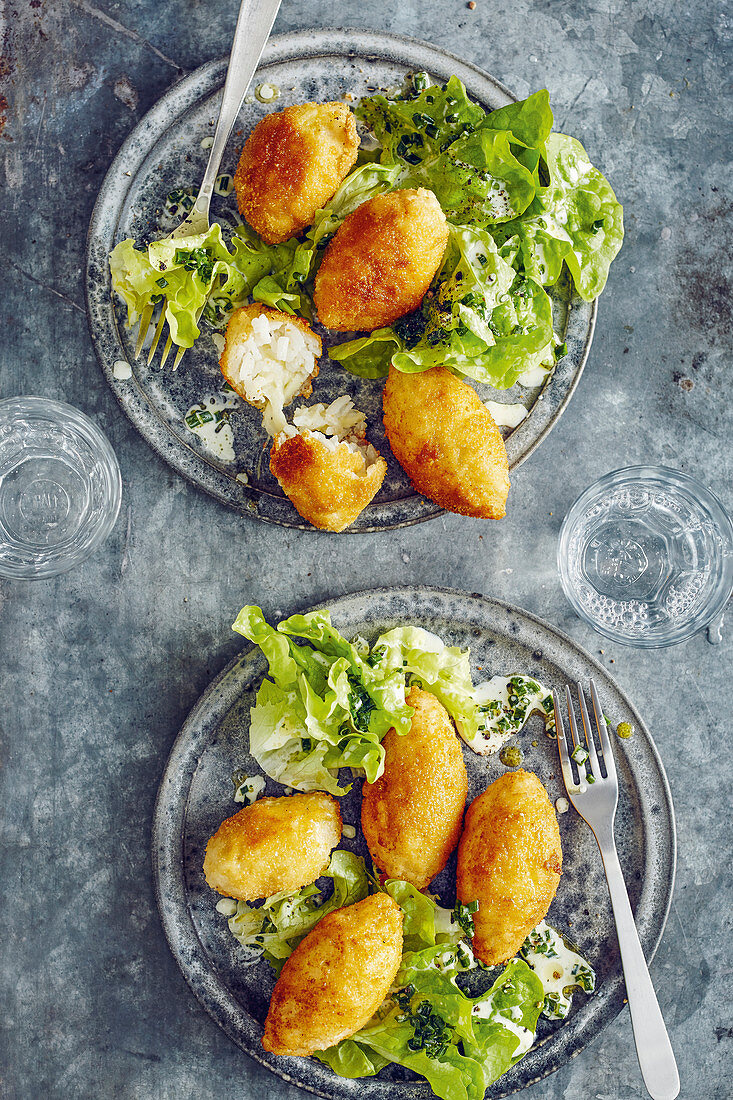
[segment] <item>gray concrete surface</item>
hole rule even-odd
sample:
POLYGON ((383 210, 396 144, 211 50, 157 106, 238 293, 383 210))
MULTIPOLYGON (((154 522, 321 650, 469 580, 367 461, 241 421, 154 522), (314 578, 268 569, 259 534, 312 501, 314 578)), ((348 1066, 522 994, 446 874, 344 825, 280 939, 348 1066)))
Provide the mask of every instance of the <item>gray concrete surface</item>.
MULTIPOLYGON (((91 350, 83 307, 81 277, 86 226, 103 173, 129 129, 179 75, 227 51, 235 16, 235 0, 8 0, 0 5, 2 24, 2 291, 0 394, 41 393, 71 401, 95 417, 114 443, 125 480, 123 510, 110 542, 82 568, 50 582, 0 584, 0 769, 2 918, 0 1093, 9 1100, 42 1097, 204 1100, 238 1096, 295 1100, 298 1092, 269 1076, 229 1042, 191 996, 164 942, 153 898, 148 847, 153 798, 166 755, 191 704, 239 646, 228 627, 241 604, 256 600, 272 615, 357 588, 417 581, 492 593, 547 618, 601 657, 645 714, 668 770, 679 821, 678 881, 670 922, 652 971, 677 1053, 686 1100, 727 1100, 733 1093, 731 997, 730 693, 732 621, 717 648, 700 636, 678 648, 650 654, 606 645, 572 614, 561 593, 553 554, 562 516, 580 490, 607 470, 642 460, 660 461, 697 475, 730 503, 731 461, 726 359, 730 352, 730 204, 724 193, 730 177, 730 13, 716 0, 681 5, 670 0, 479 0, 472 12, 462 0, 404 0, 402 4, 284 0, 276 31, 314 26, 369 26, 429 39, 485 67, 521 95, 549 86, 559 126, 579 136, 612 181, 626 208, 627 241, 610 275, 588 368, 562 425, 516 475, 509 517, 499 525, 449 518, 379 536, 331 536, 277 530, 233 515, 171 473, 134 433, 105 386, 91 350)), ((528 1100, 617 1100, 644 1096, 626 1011, 577 1060, 526 1093, 528 1100)))

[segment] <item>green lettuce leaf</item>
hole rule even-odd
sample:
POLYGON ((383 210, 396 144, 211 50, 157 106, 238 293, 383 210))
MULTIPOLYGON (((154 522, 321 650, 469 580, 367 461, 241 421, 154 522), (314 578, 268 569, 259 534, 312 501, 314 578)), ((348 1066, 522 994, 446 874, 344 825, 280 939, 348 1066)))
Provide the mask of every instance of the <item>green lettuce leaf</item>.
POLYGON ((479 1010, 481 1015, 473 1015, 473 1042, 464 1042, 464 1049, 479 1061, 482 1066, 487 1088, 520 1059, 529 1048, 526 1044, 533 1038, 544 1001, 544 990, 538 977, 523 960, 512 958, 486 994, 473 999, 474 1011, 479 1010), (525 1029, 529 1034, 523 1036, 520 1029, 525 1029))
POLYGON ((487 114, 480 128, 510 131, 514 139, 529 148, 538 150, 543 147, 552 129, 553 117, 547 90, 541 89, 523 100, 506 105, 487 114))
POLYGON ((278 244, 267 244, 247 225, 240 226, 232 240, 234 251, 234 263, 245 279, 246 293, 255 300, 286 313, 312 315, 311 297, 302 289, 310 274, 311 258, 303 253, 297 237, 278 244))
POLYGON ((242 946, 246 948, 251 961, 262 955, 278 973, 283 964, 298 944, 326 914, 366 898, 369 891, 369 879, 362 859, 349 851, 334 851, 324 877, 333 880, 332 895, 324 901, 317 886, 312 884, 290 893, 282 892, 267 898, 259 908, 241 900, 237 902, 237 910, 228 920, 229 929, 242 946))
POLYGON ((406 676, 436 696, 454 720, 460 722, 462 730, 477 733, 481 715, 474 698, 474 690, 470 667, 470 651, 447 646, 439 636, 419 627, 408 626, 394 628, 379 637, 373 647, 375 652, 383 654, 380 664, 386 669, 402 668, 406 676))
POLYGON ((393 726, 400 734, 409 732, 413 711, 405 702, 405 679, 403 671, 371 664, 356 645, 347 641, 332 625, 327 610, 294 616, 280 623, 277 630, 269 625, 258 607, 243 607, 232 628, 259 646, 267 659, 270 679, 264 679, 257 693, 250 724, 250 750, 266 774, 280 782, 300 790, 321 789, 340 796, 350 788, 338 786, 338 770, 347 767, 361 769, 371 783, 377 780, 384 767, 383 737, 393 726), (299 637, 309 644, 299 645, 293 637, 299 637))
POLYGON ((409 374, 442 364, 457 373, 500 388, 510 387, 524 370, 546 359, 553 342, 552 305, 542 286, 533 279, 518 273, 500 253, 492 236, 485 230, 451 225, 449 244, 433 295, 424 300, 418 323, 412 323, 410 336, 392 357, 394 367, 409 374))
POLYGON ((392 164, 396 162, 413 166, 428 157, 434 157, 459 137, 473 130, 485 116, 483 109, 470 100, 461 81, 453 75, 444 86, 428 85, 425 74, 417 73, 414 79, 413 95, 388 99, 381 95, 363 98, 354 112, 381 143, 381 162, 392 164))
POLYGON ((394 352, 402 347, 402 342, 393 327, 385 327, 375 330, 366 336, 357 338, 337 345, 329 350, 329 358, 341 363, 351 374, 366 378, 377 378, 387 376, 394 352))
POLYGON ((565 258, 579 294, 587 301, 595 299, 604 290, 610 264, 620 249, 623 239, 623 211, 610 185, 601 172, 592 165, 583 146, 574 138, 560 134, 551 134, 547 141, 547 160, 550 176, 550 186, 541 199, 556 223, 562 224, 570 240, 571 248, 565 258))
POLYGON ((405 177, 405 186, 425 186, 434 192, 448 218, 455 223, 484 228, 491 223, 508 221, 523 213, 534 199, 536 188, 532 173, 517 159, 512 148, 512 133, 481 127, 456 141, 437 157, 424 160, 405 177))
POLYGON ((230 308, 245 299, 248 292, 246 280, 236 264, 236 251, 231 253, 222 240, 220 224, 214 223, 205 234, 154 241, 143 251, 136 249, 134 240, 126 239, 115 246, 110 256, 112 287, 123 299, 127 307, 127 327, 136 324, 146 307, 162 303, 173 344, 189 349, 200 334, 197 319, 212 292, 230 308))
POLYGON ((610 265, 620 248, 623 240, 623 210, 605 177, 592 166, 582 145, 573 138, 560 134, 550 134, 544 152, 550 179, 549 185, 541 190, 524 216, 492 229, 492 233, 500 248, 500 252, 508 261, 544 286, 553 285, 559 279, 564 263, 568 266, 580 297, 590 301, 597 297, 605 286, 610 265))

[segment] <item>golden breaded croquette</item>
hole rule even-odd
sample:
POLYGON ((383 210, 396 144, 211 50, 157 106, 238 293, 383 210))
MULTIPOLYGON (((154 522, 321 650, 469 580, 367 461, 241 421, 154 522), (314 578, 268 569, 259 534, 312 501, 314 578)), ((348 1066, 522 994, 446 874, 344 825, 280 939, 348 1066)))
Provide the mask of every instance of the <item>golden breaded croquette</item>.
POLYGON ((270 469, 300 514, 316 527, 333 532, 342 531, 353 522, 375 496, 381 485, 387 469, 386 462, 365 438, 366 419, 346 394, 326 406, 321 404, 296 409, 292 424, 276 437, 271 453, 270 469))
POLYGON ((292 891, 315 881, 327 868, 331 851, 340 842, 342 826, 339 804, 331 795, 323 792, 308 792, 289 796, 262 798, 225 820, 207 844, 203 868, 208 885, 223 895, 250 902, 283 891, 292 891))
POLYGON ((405 374, 391 366, 383 395, 384 423, 388 440, 396 458, 407 474, 416 490, 449 511, 482 518, 500 519, 506 514, 506 502, 510 485, 506 447, 497 425, 473 388, 442 367, 435 367, 419 373, 405 374))
POLYGON ((449 234, 446 218, 434 194, 426 189, 420 188, 399 190, 379 195, 363 203, 347 216, 329 244, 316 277, 314 298, 319 320, 328 328, 336 331, 373 330, 389 324, 418 307, 442 261, 449 234))
POLYGON ((365 1025, 385 998, 400 966, 402 955, 402 910, 390 896, 380 893, 326 915, 301 942, 285 963, 273 990, 262 1041, 263 1049, 279 1055, 307 1055, 326 1048, 352 1035, 365 1025))
POLYGON ((442 869, 459 840, 467 790, 467 775, 459 740, 447 711, 434 695, 413 685, 405 701, 415 709, 409 733, 400 735, 390 728, 382 743, 385 750, 384 773, 374 784, 364 783, 361 814, 362 828, 374 865, 388 877, 406 880, 422 891, 442 869))
POLYGON ((304 319, 265 306, 258 302, 233 310, 227 326, 225 346, 218 363, 226 380, 245 401, 263 412, 263 420, 268 434, 275 435, 286 426, 283 408, 292 402, 296 396, 311 396, 313 380, 319 372, 318 358, 322 349, 322 342, 304 319))
POLYGON ((315 213, 329 202, 356 161, 360 141, 354 116, 346 104, 337 102, 296 104, 278 112, 269 114, 256 125, 243 148, 234 179, 239 211, 255 231, 268 243, 280 243, 299 233, 313 222, 315 213))
POLYGON ((475 935, 472 943, 474 954, 487 965, 498 965, 513 956, 531 930, 545 917, 559 884, 562 865, 562 851, 556 814, 543 785, 535 774, 521 769, 503 774, 472 802, 468 810, 458 852, 457 891, 459 900, 467 904, 477 900, 480 906, 474 917, 475 935))

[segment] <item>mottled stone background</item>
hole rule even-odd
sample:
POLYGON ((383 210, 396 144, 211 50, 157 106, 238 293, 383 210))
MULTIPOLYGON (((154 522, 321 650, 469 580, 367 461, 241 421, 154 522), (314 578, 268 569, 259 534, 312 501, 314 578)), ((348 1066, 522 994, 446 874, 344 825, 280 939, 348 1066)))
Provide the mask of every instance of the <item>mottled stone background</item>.
MULTIPOLYGON (((549 86, 559 127, 577 135, 611 179, 626 209, 627 240, 610 277, 587 370, 561 426, 515 476, 509 517, 498 525, 450 517, 377 536, 332 536, 273 529, 228 512, 170 472, 132 430, 103 381, 88 338, 81 291, 85 233, 96 191, 120 143, 154 101, 184 73, 228 51, 236 13, 235 0, 6 0, 1 4, 2 317, 0 394, 40 393, 74 402, 100 422, 118 452, 124 481, 123 511, 109 543, 82 568, 49 582, 0 583, 0 754, 2 953, 0 1095, 15 1098, 198 1098, 299 1096, 244 1056, 210 1020, 189 992, 164 942, 153 897, 148 847, 153 800, 164 761, 186 713, 209 680, 239 648, 228 626, 241 604, 257 601, 272 615, 357 588, 417 581, 482 591, 522 605, 564 629, 606 663, 646 716, 668 770, 679 822, 678 884, 667 932, 652 972, 680 1063, 683 1098, 728 1100, 733 1092, 731 997, 730 690, 732 622, 717 648, 702 636, 671 650, 648 654, 606 645, 572 614, 562 595, 554 562, 560 519, 581 488, 612 468, 651 459, 698 475, 730 504, 731 456, 725 355, 731 335, 729 201, 731 15, 715 0, 475 0, 403 0, 401 4, 285 0, 274 30, 360 25, 426 38, 483 66, 520 95, 549 86)), ((526 1093, 528 1100, 617 1100, 644 1096, 626 1012, 574 1062, 526 1093)))

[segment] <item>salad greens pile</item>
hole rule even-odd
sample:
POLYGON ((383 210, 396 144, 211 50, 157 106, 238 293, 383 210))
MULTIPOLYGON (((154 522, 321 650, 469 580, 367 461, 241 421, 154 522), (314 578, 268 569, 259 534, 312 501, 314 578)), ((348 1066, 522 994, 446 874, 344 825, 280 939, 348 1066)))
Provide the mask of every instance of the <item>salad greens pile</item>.
POLYGON ((376 153, 361 152, 359 162, 302 238, 268 246, 246 225, 237 227, 228 246, 217 223, 203 236, 153 242, 140 250, 131 239, 117 244, 110 257, 112 284, 127 304, 129 325, 135 324, 144 309, 162 302, 174 344, 189 348, 199 335, 200 317, 212 328, 223 328, 232 309, 250 299, 313 319, 312 283, 327 243, 348 214, 373 196, 396 188, 425 187, 435 193, 449 221, 450 237, 442 265, 419 310, 392 325, 331 348, 330 356, 354 374, 369 377, 385 376, 391 363, 402 371, 415 373, 441 363, 458 374, 502 388, 510 387, 524 372, 541 365, 549 370, 564 351, 553 334, 551 304, 546 288, 556 284, 567 267, 580 297, 589 301, 600 295, 623 238, 622 209, 605 177, 591 164, 582 145, 572 137, 552 132, 553 118, 547 90, 488 113, 471 100, 455 75, 444 86, 429 85, 426 73, 417 73, 407 91, 393 99, 378 95, 362 99, 354 113, 380 144, 376 153))
POLYGON ((370 892, 370 881, 362 859, 350 852, 339 850, 332 853, 330 864, 323 876, 333 881, 333 892, 325 902, 316 884, 307 885, 294 892, 282 892, 268 897, 259 908, 241 900, 234 902, 236 909, 228 919, 229 930, 247 951, 247 961, 252 962, 263 956, 278 975, 284 962, 300 942, 326 914, 361 900, 370 892))
POLYGON ((338 771, 342 768, 359 769, 373 784, 385 768, 382 740, 391 727, 403 735, 409 732, 413 710, 405 701, 410 682, 416 681, 437 696, 458 724, 461 734, 468 740, 475 734, 482 716, 473 695, 468 653, 445 645, 439 637, 417 627, 398 627, 380 636, 371 648, 362 638, 350 643, 332 626, 328 610, 292 616, 271 628, 258 607, 246 606, 239 614, 232 628, 260 647, 268 662, 269 677, 264 677, 251 712, 250 751, 264 772, 278 782, 303 791, 318 789, 342 796, 351 786, 339 786, 338 771))
POLYGON ((351 852, 335 851, 325 876, 333 880, 333 894, 325 902, 315 884, 289 894, 274 894, 258 908, 240 900, 228 921, 231 932, 246 949, 248 963, 264 957, 278 974, 295 947, 327 913, 360 900, 374 889, 383 889, 400 905, 404 913, 402 962, 390 994, 373 1018, 355 1035, 313 1055, 341 1076, 352 1078, 373 1075, 389 1063, 399 1064, 427 1078, 436 1096, 450 1100, 482 1100, 486 1088, 518 1061, 531 1046, 544 1001, 543 984, 523 959, 512 959, 487 992, 474 998, 461 991, 456 976, 479 966, 470 947, 475 907, 458 904, 451 912, 404 880, 389 880, 381 888, 367 873, 362 860, 351 852))
POLYGON ((425 1077, 436 1096, 449 1100, 483 1100, 485 1089, 519 1060, 532 1044, 544 997, 542 982, 522 959, 511 960, 488 991, 474 999, 461 990, 455 976, 476 966, 469 942, 473 934, 472 914, 461 905, 452 914, 404 880, 389 880, 383 888, 404 909, 403 957, 392 994, 363 1029, 332 1047, 313 1055, 344 1077, 361 1077, 375 1074, 388 1063, 396 1063, 425 1077))

